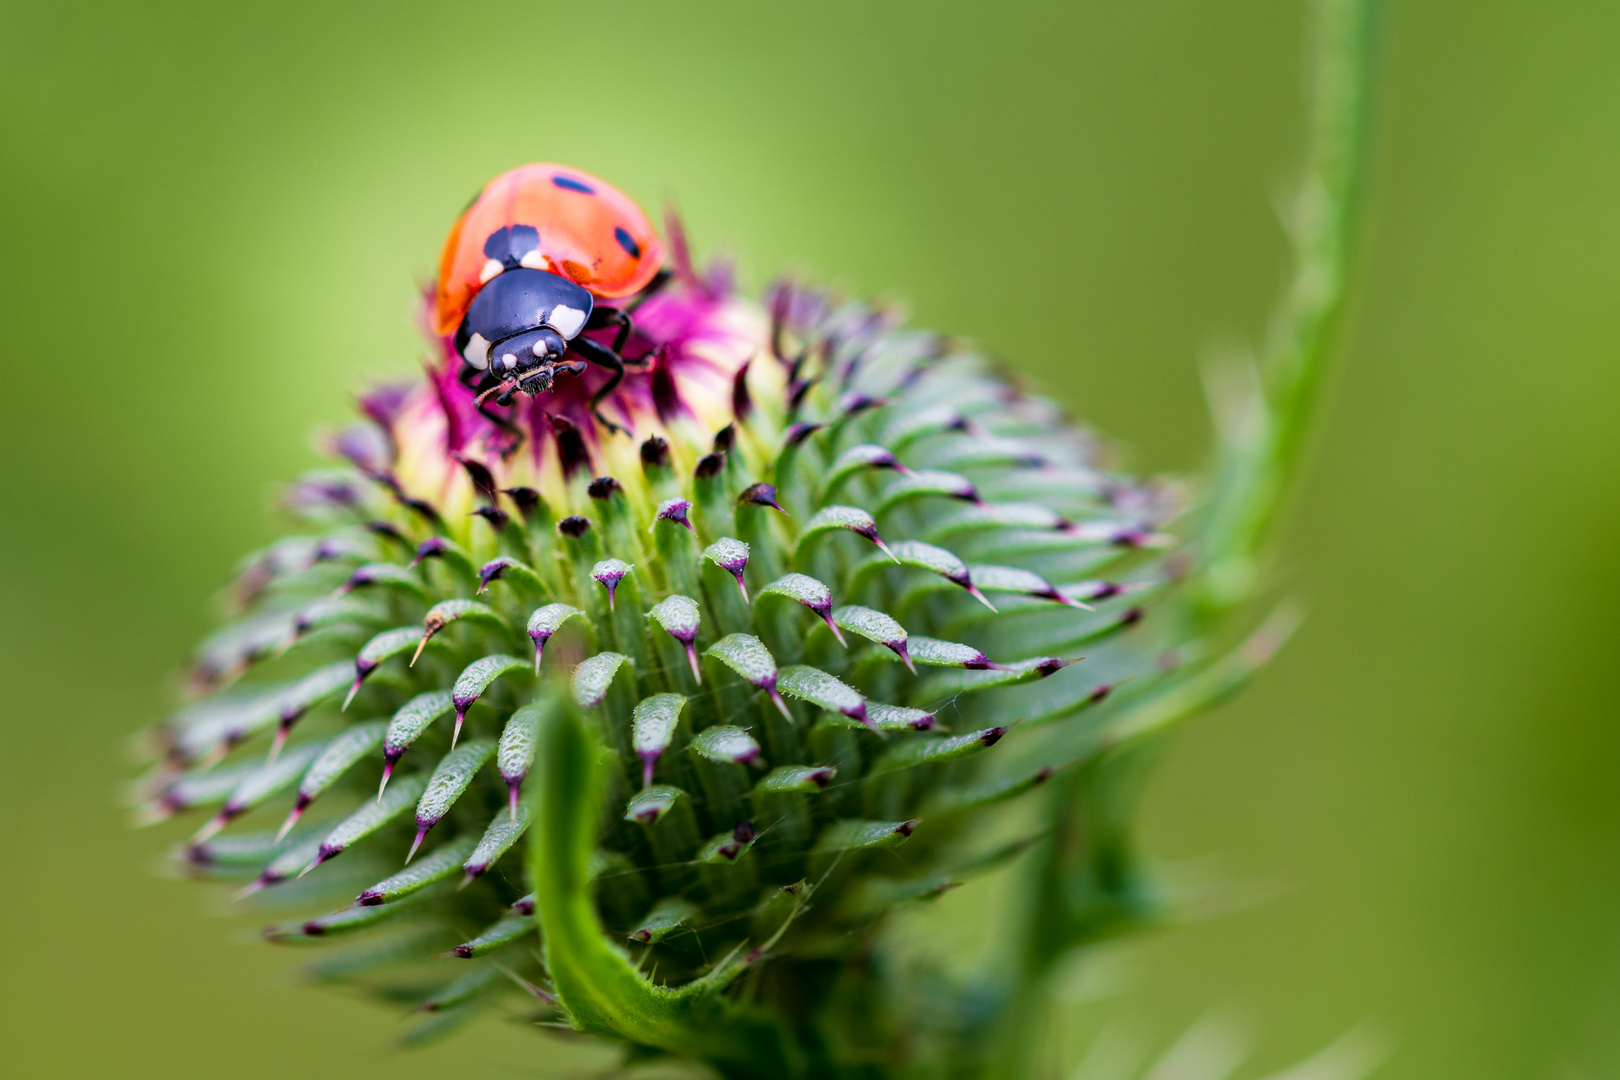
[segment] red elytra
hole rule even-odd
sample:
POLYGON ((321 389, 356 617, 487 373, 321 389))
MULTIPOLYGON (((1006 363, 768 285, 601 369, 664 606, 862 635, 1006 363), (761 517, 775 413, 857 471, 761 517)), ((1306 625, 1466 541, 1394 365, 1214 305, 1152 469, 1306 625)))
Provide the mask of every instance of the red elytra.
POLYGON ((483 246, 492 234, 505 227, 527 224, 538 231, 546 269, 581 286, 598 298, 609 299, 635 294, 651 281, 663 263, 665 252, 647 216, 629 196, 605 181, 583 171, 559 164, 535 163, 511 169, 489 182, 458 219, 448 235, 441 259, 437 291, 436 326, 439 334, 455 333, 479 289, 493 276, 483 246))

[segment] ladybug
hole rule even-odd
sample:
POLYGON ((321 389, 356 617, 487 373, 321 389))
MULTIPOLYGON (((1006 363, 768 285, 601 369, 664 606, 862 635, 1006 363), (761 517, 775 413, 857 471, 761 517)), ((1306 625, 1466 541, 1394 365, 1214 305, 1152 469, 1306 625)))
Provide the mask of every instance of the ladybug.
POLYGON ((645 214, 632 199, 608 183, 585 172, 558 164, 523 164, 496 177, 483 188, 454 223, 443 250, 436 292, 436 330, 454 336, 455 347, 464 362, 462 382, 477 391, 479 411, 508 433, 522 437, 511 422, 486 410, 486 399, 509 405, 515 392, 534 395, 548 391, 558 374, 580 375, 590 363, 611 371, 611 377, 590 399, 591 412, 608 430, 622 430, 601 414, 600 403, 623 379, 626 361, 620 353, 632 330, 631 310, 667 280, 663 248, 645 214), (585 330, 615 329, 611 346, 581 335, 585 330), (634 297, 632 304, 599 304, 634 297))

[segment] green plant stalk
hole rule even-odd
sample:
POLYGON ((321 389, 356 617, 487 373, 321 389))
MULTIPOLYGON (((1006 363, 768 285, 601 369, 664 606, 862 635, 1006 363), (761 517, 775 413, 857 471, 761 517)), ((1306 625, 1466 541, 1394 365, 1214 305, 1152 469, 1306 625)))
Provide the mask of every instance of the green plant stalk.
POLYGON ((1315 0, 1307 71, 1310 110, 1301 182, 1281 215, 1293 249, 1293 272, 1269 324, 1256 369, 1211 372, 1211 395, 1218 439, 1207 501, 1195 541, 1200 555, 1198 595, 1201 618, 1211 623, 1243 603, 1255 592, 1259 571, 1288 498, 1304 466, 1309 433, 1318 408, 1343 315, 1358 213, 1369 104, 1374 8, 1372 0, 1315 0))

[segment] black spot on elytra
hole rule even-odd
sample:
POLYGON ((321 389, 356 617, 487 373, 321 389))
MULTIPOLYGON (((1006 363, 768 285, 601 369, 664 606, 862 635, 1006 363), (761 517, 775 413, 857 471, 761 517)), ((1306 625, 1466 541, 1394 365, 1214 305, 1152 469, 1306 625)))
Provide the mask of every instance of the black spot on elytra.
POLYGON ((632 258, 639 259, 642 253, 641 248, 623 227, 615 227, 614 235, 617 242, 632 258))
POLYGON ((588 195, 594 195, 596 190, 580 180, 560 174, 555 174, 552 178, 552 183, 559 188, 588 195))
POLYGON ((500 261, 506 269, 514 269, 521 265, 521 259, 539 246, 539 233, 533 226, 518 224, 496 230, 487 237, 483 247, 486 258, 500 261))

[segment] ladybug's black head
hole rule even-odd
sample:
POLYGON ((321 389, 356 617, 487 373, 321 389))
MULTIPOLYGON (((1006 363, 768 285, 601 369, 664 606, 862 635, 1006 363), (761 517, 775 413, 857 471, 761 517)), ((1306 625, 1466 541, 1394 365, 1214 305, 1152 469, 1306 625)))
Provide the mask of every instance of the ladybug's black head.
POLYGON ((497 343, 489 349, 489 372, 500 378, 523 377, 523 388, 531 393, 549 389, 551 368, 567 351, 567 343, 557 331, 549 326, 519 334, 497 343), (535 378, 544 378, 544 385, 534 386, 532 379, 524 377, 522 373, 536 369, 535 378))

